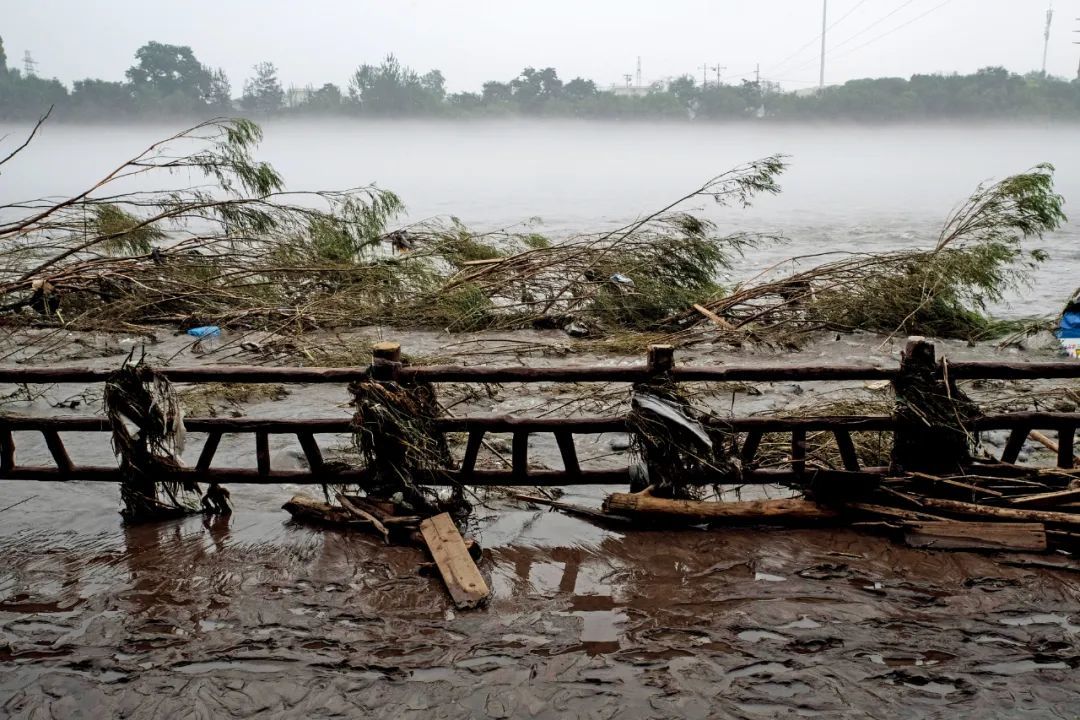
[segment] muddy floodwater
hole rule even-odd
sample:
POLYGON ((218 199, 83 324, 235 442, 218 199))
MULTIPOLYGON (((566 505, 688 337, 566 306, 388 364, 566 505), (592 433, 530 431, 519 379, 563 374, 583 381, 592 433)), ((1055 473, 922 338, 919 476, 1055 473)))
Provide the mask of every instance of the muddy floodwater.
MULTIPOLYGON (((418 549, 385 546, 372 536, 298 525, 279 507, 299 487, 233 486, 234 515, 129 527, 120 524, 117 488, 97 483, 0 482, 0 509, 0 531, 0 715, 13 718, 186 717, 656 718, 897 717, 1070 718, 1080 715, 1080 564, 1066 556, 985 555, 912 549, 874 535, 855 531, 762 529, 612 530, 495 495, 485 496, 468 530, 486 549, 479 565, 494 593, 486 609, 455 611, 439 579, 420 573, 418 549), (1023 565, 1029 561, 1061 564, 1061 570, 1023 565)), ((133 345, 146 342, 152 360, 180 363, 273 361, 239 354, 230 338, 212 355, 195 355, 182 336, 67 335, 36 331, 14 336, 24 349, 7 361, 115 366, 133 345), (48 355, 34 350, 53 341, 48 355)), ((415 333, 398 336, 408 349, 424 356, 456 352, 461 362, 561 364, 586 362, 558 332, 454 337, 415 333), (519 347, 501 355, 468 355, 477 348, 519 347)), ((700 346, 680 353, 681 362, 852 362, 894 364, 902 340, 865 336, 827 337, 792 356, 700 346)), ((207 406, 213 413, 274 417, 345 415, 349 410, 343 387, 310 385, 238 406, 227 401, 207 406)), ((728 410, 741 414, 778 410, 844 393, 878 394, 876 386, 762 384, 724 391, 728 410)), ((54 385, 31 397, 8 399, 4 412, 101 413, 94 388, 54 385)), ((483 397, 464 397, 454 412, 541 412, 541 397, 508 387, 483 397)), ((1052 359, 1046 338, 1021 349, 941 343, 949 357, 1052 359)), ((100 462, 110 455, 103 434, 66 438, 75 461, 100 462)), ((581 442, 582 465, 627 462, 609 437, 581 442)), ((540 466, 557 461, 553 441, 535 437, 529 453, 540 466)), ((251 448, 222 443, 224 465, 251 464, 251 448)), ((21 460, 46 457, 40 438, 16 437, 21 460)), ((582 487, 567 493, 572 502, 597 506, 607 488, 582 487)), ((297 462, 295 447, 274 446, 274 468, 297 462)), ((194 437, 187 453, 197 457, 201 439, 194 437)))
MULTIPOLYGON (((610 530, 493 494, 480 498, 468 533, 485 547, 480 567, 494 593, 487 608, 457 613, 439 579, 419 573, 420 551, 383 545, 373 537, 294 524, 279 506, 303 487, 233 486, 234 515, 123 527, 117 488, 99 483, 0 482, 0 717, 23 718, 510 718, 695 718, 882 717, 1076 718, 1080 712, 1080 563, 1062 554, 1029 558, 909 549, 880 536, 848 530, 731 529, 670 531, 610 530)), ((749 251, 724 280, 745 278, 790 256, 831 251, 873 252, 933 245, 946 214, 984 180, 1019 172, 1045 160, 1057 163, 1057 187, 1072 204, 1080 200, 1080 149, 1074 127, 816 127, 394 122, 270 124, 259 157, 277 165, 293 190, 352 187, 375 182, 402 195, 410 221, 453 214, 482 230, 526 224, 555 238, 620 225, 682 195, 740 162, 779 152, 791 156, 783 193, 744 209, 696 207, 726 231, 746 230, 784 236, 749 251)), ((397 339, 413 359, 498 364, 632 363, 642 358, 590 357, 562 333, 512 333, 452 336, 364 329, 338 336, 277 337, 230 331, 208 356, 168 328, 150 333, 88 335, 55 330, 0 332, 0 364, 118 366, 128 352, 145 345, 153 363, 296 363, 331 341, 362 356, 373 340, 397 339)), ((6 169, 0 204, 79 191, 121 160, 177 129, 58 126, 51 126, 6 169)), ((588 391, 565 385, 447 391, 440 399, 455 413, 602 415, 627 401, 626 387, 588 391)), ((679 363, 860 363, 895 366, 903 338, 826 336, 797 352, 701 345, 678 353, 679 363)), ((789 411, 832 401, 888 402, 887 390, 865 384, 764 384, 713 387, 695 397, 715 412, 743 415, 789 411)), ((1052 254, 1027 287, 1011 293, 993 311, 1012 316, 1054 316, 1080 280, 1080 231, 1074 222, 1029 246, 1052 254)), ((320 384, 231 397, 187 397, 202 415, 288 418, 348 417, 345 388, 320 384)), ((32 388, 0 386, 0 413, 100 415, 101 386, 64 385, 32 388)), ((1005 348, 942 342, 938 351, 955 358, 1053 360, 1053 340, 1046 337, 1005 348)), ((584 468, 626 465, 626 439, 600 436, 578 446, 584 468)), ((75 462, 113 462, 105 434, 64 437, 75 462)), ((1076 412, 1056 387, 1032 383, 1010 388, 1046 409, 1076 412)), ((225 466, 252 466, 253 444, 226 436, 216 457, 225 466)), ((272 467, 297 467, 303 457, 292 437, 272 436, 272 467)), ((16 433, 19 460, 45 462, 49 454, 39 434, 16 433)), ((538 467, 560 467, 553 438, 534 436, 528 454, 538 467)), ((968 388, 982 402, 1003 410, 1004 384, 968 388)), ((596 507, 610 488, 578 487, 566 499, 596 507)), ((326 453, 349 456, 349 437, 319 437, 326 453)), ((183 459, 193 465, 205 438, 193 436, 183 459)), ((480 461, 498 468, 497 446, 480 461)), ((1047 461, 1028 447, 1022 461, 1047 461)), ((1003 436, 982 440, 1000 450, 1003 436)), ((179 173, 179 184, 202 181, 179 173)))

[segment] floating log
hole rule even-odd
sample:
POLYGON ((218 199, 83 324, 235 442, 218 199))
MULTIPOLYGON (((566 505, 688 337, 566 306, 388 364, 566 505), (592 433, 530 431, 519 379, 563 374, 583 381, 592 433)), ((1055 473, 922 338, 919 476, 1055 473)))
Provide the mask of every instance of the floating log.
POLYGON ((1080 526, 1080 513, 1072 513, 997 507, 944 499, 928 497, 920 497, 917 502, 923 507, 966 516, 989 518, 996 518, 1006 521, 1034 522, 1075 526, 1080 526))
POLYGON ((802 498, 729 502, 716 502, 659 498, 644 493, 615 493, 608 496, 603 505, 603 512, 640 518, 688 520, 694 522, 766 523, 788 524, 828 522, 835 521, 842 516, 837 511, 802 498))
POLYGON ((573 515, 596 521, 605 524, 613 524, 624 525, 630 522, 630 518, 620 515, 611 514, 574 504, 538 496, 511 492, 508 496, 528 503, 542 505, 573 515))
POLYGON ((941 516, 889 506, 866 503, 845 503, 844 507, 849 510, 879 516, 900 520, 913 521, 948 521, 948 519, 941 516))
POLYGON ((371 524, 367 521, 359 520, 346 510, 323 502, 312 499, 304 495, 295 495, 282 506, 294 519, 318 524, 360 526, 371 524))
POLYGON ((905 541, 911 547, 954 550, 1003 550, 1044 552, 1047 548, 1047 539, 1044 525, 1039 523, 979 522, 947 521, 925 522, 906 522, 905 541))
POLYGON ((1049 506, 1055 506, 1076 501, 1080 501, 1080 489, 1065 490, 1029 495, 1010 499, 1010 505, 1015 506, 1032 506, 1037 508, 1049 506))
POLYGON ((473 560, 458 530, 447 513, 442 513, 421 522, 420 531, 444 582, 456 606, 461 609, 474 608, 486 600, 490 594, 487 584, 473 560))

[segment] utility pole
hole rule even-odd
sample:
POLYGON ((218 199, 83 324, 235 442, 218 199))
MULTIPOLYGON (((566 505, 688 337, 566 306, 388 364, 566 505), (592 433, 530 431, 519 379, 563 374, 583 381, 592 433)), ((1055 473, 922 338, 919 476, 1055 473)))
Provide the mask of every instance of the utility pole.
POLYGON ((822 21, 821 44, 820 68, 819 77, 819 90, 824 89, 825 67, 826 43, 827 21, 827 0, 823 0, 823 12, 822 21))
MULTIPOLYGON (((1078 62, 1077 76, 1077 80, 1080 81, 1080 62, 1078 62)), ((1080 41, 1074 41, 1073 44, 1076 45, 1080 45, 1080 41)), ((1073 33, 1080 33, 1080 30, 1074 30, 1073 33)), ((1076 22, 1080 22, 1080 17, 1076 18, 1076 22)))
POLYGON ((1045 78, 1046 72, 1046 68, 1048 49, 1053 13, 1052 2, 1046 13, 1046 21, 1044 35, 1044 45, 1042 61, 1042 74, 1045 78))
POLYGON ((636 81, 637 87, 642 87, 643 85, 642 69, 641 56, 637 56, 636 81))
POLYGON ((721 82, 721 75, 722 71, 727 69, 726 66, 718 65, 713 66, 710 68, 716 72, 716 86, 720 88, 721 82))
POLYGON ((703 89, 707 88, 707 74, 709 67, 707 63, 700 66, 703 72, 703 89))
POLYGON ((624 74, 623 77, 624 78, 626 83, 626 87, 631 87, 632 80, 633 76, 630 74, 624 74))
POLYGON ((23 62, 24 70, 24 75, 27 77, 36 77, 37 62, 33 58, 30 51, 26 50, 24 54, 23 62))

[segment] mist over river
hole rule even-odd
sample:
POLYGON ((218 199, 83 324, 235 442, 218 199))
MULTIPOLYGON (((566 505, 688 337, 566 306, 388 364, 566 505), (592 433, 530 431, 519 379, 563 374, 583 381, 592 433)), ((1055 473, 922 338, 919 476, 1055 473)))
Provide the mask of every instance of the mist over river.
MULTIPOLYGON (((1080 150, 1075 126, 1042 124, 970 127, 955 125, 892 126, 616 123, 553 121, 432 122, 401 120, 381 122, 269 122, 257 156, 274 164, 292 190, 337 189, 375 183, 402 196, 411 221, 452 214, 474 228, 497 228, 534 219, 536 231, 556 236, 609 228, 661 207, 739 163, 779 152, 789 156, 790 169, 781 177, 782 195, 760 198, 751 209, 720 208, 699 201, 696 207, 727 229, 783 234, 788 242, 754 250, 732 273, 737 279, 787 257, 833 250, 865 252, 933 244, 947 214, 979 184, 1047 162, 1056 165, 1056 188, 1068 201, 1080 202, 1080 150)), ((0 203, 80 191, 109 170, 180 126, 87 126, 52 124, 0 175, 0 203)), ((997 311, 1006 316, 1055 314, 1080 281, 1080 227, 1072 220, 1062 230, 1030 246, 1046 248, 1052 259, 1037 271, 1033 288, 997 311)), ((4 126, 5 148, 26 132, 26 127, 4 126)), ((185 174, 176 178, 181 185, 198 180, 185 174)))

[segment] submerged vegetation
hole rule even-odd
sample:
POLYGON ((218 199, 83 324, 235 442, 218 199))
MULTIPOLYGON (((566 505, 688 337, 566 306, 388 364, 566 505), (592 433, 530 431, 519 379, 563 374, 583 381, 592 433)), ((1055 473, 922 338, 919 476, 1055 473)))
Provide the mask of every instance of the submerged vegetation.
POLYGON ((721 205, 745 207, 762 194, 776 194, 787 161, 779 155, 747 163, 719 175, 666 206, 613 231, 549 239, 527 228, 476 233, 454 218, 395 228, 403 204, 394 193, 372 186, 341 191, 289 192, 274 169, 252 157, 261 130, 247 120, 214 120, 176 134, 119 165, 85 191, 63 200, 38 199, 0 207, 0 320, 86 329, 173 324, 181 329, 208 324, 286 333, 374 324, 467 331, 489 328, 559 328, 571 335, 604 341, 609 349, 637 350, 637 341, 687 342, 704 336, 731 342, 793 342, 818 329, 879 331, 967 338, 986 337, 1005 328, 987 315, 987 308, 1046 257, 1023 243, 1059 226, 1065 218, 1049 164, 980 188, 948 218, 935 245, 920 249, 871 255, 854 253, 784 275, 774 271, 734 286, 723 281, 745 250, 776 239, 747 232, 721 234, 711 221, 679 210, 687 200, 709 198, 721 205), (120 184, 136 176, 142 187, 173 187, 178 169, 211 181, 177 189, 122 192, 120 184))

